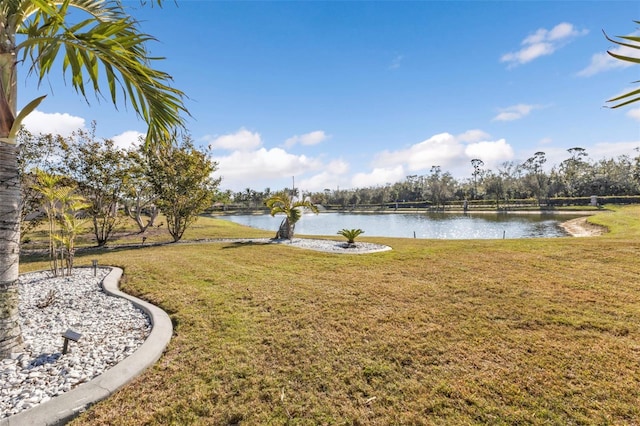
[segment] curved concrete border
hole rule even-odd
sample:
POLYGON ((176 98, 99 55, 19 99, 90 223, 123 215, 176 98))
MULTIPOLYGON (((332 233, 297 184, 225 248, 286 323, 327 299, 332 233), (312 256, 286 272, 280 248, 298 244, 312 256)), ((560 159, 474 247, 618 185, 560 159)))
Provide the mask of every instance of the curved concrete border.
POLYGON ((64 424, 85 410, 91 405, 106 398, 139 375, 158 360, 171 339, 173 331, 171 320, 166 312, 151 304, 122 292, 117 288, 123 272, 121 268, 112 267, 110 272, 103 280, 102 285, 106 294, 130 300, 134 305, 142 310, 149 316, 152 328, 150 334, 145 341, 134 353, 103 373, 98 377, 46 402, 12 416, 0 420, 0 426, 49 425, 59 425, 64 424))

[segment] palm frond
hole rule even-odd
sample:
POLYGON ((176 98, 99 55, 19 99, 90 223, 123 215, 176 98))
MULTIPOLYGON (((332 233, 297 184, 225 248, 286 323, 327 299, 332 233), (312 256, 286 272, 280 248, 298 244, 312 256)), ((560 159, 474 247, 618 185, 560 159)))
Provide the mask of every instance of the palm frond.
POLYGON ((42 8, 34 11, 17 31, 27 37, 15 48, 20 54, 20 59, 32 63, 29 73, 36 73, 40 84, 51 70, 60 54, 63 54, 62 67, 63 75, 69 80, 73 88, 87 100, 88 88, 99 97, 106 97, 102 90, 104 85, 111 101, 117 107, 121 100, 130 104, 134 110, 148 125, 147 143, 162 143, 170 139, 170 134, 176 128, 184 127, 183 114, 188 114, 183 102, 184 93, 170 85, 172 78, 169 74, 155 69, 150 65, 159 58, 150 57, 145 47, 148 42, 155 41, 154 37, 139 31, 138 22, 125 14, 119 1, 82 0, 58 2, 59 6, 52 11, 51 2, 36 0, 36 4, 42 8), (81 9, 90 14, 90 18, 72 24, 65 21, 70 7, 81 9))
POLYGON ((309 201, 298 201, 293 204, 293 208, 298 208, 302 209, 306 208, 310 209, 313 213, 318 213, 318 208, 314 204, 309 201))
MULTIPOLYGON (((617 102, 623 100, 624 101, 610 107, 614 109, 640 101, 640 89, 632 91, 608 100, 606 102, 617 102)), ((634 36, 620 36, 617 38, 631 42, 633 43, 628 43, 617 40, 610 37, 605 32, 604 35, 607 40, 620 46, 627 47, 627 48, 640 50, 640 37, 634 36)), ((636 64, 640 64, 640 57, 636 57, 618 54, 611 51, 606 52, 612 57, 619 60, 636 64)), ((637 24, 640 24, 640 21, 633 21, 637 24)), ((633 82, 638 84, 638 81, 633 82)))
MULTIPOLYGON (((637 97, 627 100, 626 100, 622 103, 619 104, 611 108, 615 108, 623 106, 640 100, 640 89, 637 89, 632 91, 614 98, 607 101, 608 102, 615 102, 621 100, 626 99, 630 97, 637 96, 637 97)), ((638 84, 638 81, 634 82, 638 84)))
POLYGON ((346 229, 346 228, 337 232, 338 235, 341 235, 347 238, 349 244, 354 244, 356 238, 365 232, 361 229, 346 229))
POLYGON ((298 208, 291 208, 288 213, 287 217, 292 224, 294 224, 298 222, 302 216, 302 209, 298 208))

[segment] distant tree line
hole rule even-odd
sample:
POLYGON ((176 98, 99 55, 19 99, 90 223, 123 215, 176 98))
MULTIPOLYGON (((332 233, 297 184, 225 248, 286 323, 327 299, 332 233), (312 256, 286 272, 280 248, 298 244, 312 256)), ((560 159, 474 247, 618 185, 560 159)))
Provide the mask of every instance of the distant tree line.
MULTIPOLYGON (((524 200, 529 204, 543 205, 556 204, 558 199, 566 198, 566 203, 577 203, 580 197, 640 196, 640 155, 633 157, 627 155, 595 161, 590 160, 585 148, 575 147, 567 150, 568 156, 561 163, 550 168, 546 167, 547 160, 545 152, 538 152, 521 163, 512 161, 505 162, 495 169, 486 168, 481 157, 470 160, 468 178, 457 179, 439 166, 433 166, 427 175, 410 175, 400 182, 355 189, 327 189, 317 192, 306 192, 302 194, 296 189, 294 195, 309 199, 312 203, 341 208, 352 208, 360 206, 401 206, 428 207, 434 209, 444 208, 447 204, 456 203, 461 205, 466 201, 470 205, 479 204, 490 205, 499 209, 510 205, 519 204, 524 200)), ((264 207, 264 201, 273 194, 270 188, 259 191, 248 188, 235 194, 227 190, 225 204, 232 204, 236 207, 253 209, 264 207)))

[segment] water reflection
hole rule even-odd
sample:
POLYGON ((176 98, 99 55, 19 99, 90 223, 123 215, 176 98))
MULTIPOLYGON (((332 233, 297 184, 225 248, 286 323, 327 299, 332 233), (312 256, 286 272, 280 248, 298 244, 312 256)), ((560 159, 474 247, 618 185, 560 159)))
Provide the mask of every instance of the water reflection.
MULTIPOLYGON (((361 228, 365 231, 364 236, 373 236, 432 239, 502 239, 554 237, 567 236, 566 232, 560 227, 560 222, 580 216, 574 215, 508 214, 501 213, 491 214, 457 214, 435 213, 411 214, 398 213, 387 214, 322 213, 317 215, 306 213, 296 225, 296 235, 334 235, 341 229, 361 228)), ((261 229, 276 231, 283 217, 266 215, 227 215, 218 218, 261 229)))

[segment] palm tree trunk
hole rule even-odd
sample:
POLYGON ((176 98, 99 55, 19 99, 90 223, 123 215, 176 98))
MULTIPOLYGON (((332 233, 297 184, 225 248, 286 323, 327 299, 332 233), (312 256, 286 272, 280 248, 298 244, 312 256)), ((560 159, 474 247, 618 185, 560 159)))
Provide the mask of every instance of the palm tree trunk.
POLYGON ((0 359, 22 350, 22 339, 18 319, 18 293, 20 222, 19 202, 20 198, 20 183, 17 162, 17 146, 0 141, 0 359))
POLYGON ((293 235, 293 228, 291 224, 289 219, 285 217, 281 223, 275 238, 278 239, 292 239, 293 235))
MULTIPOLYGON (((0 141, 0 359, 22 351, 22 337, 18 319, 18 288, 19 266, 20 232, 20 202, 21 198, 19 169, 17 163, 17 144, 0 141)), ((0 33, 0 109, 0 137, 7 138, 15 121, 17 93, 15 45, 14 31, 3 24, 0 33)))
POLYGON ((276 239, 289 239, 289 240, 293 239, 295 223, 294 225, 289 219, 285 217, 282 222, 276 235, 276 239))

